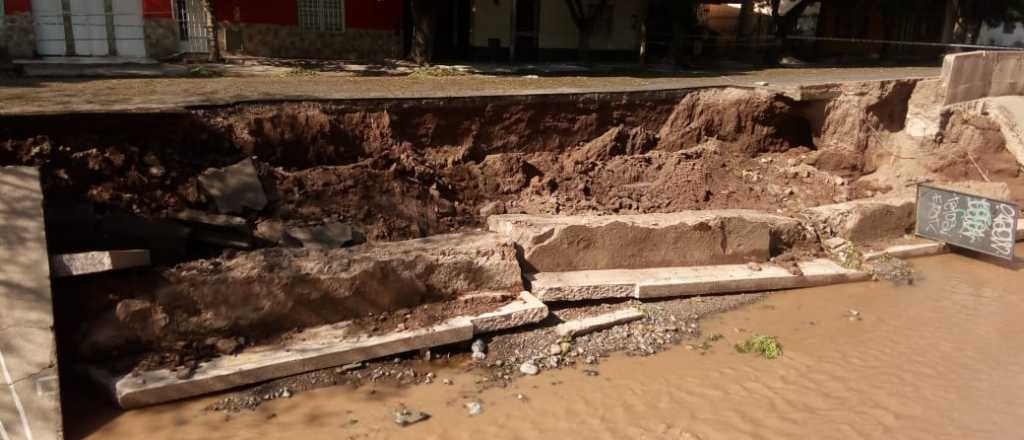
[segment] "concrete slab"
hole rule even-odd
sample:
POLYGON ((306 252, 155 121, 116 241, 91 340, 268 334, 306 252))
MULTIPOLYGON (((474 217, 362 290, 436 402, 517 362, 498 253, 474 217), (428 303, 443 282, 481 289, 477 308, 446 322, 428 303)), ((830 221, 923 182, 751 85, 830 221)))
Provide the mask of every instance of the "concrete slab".
POLYGON ((287 230, 286 234, 291 237, 301 242, 302 247, 314 249, 336 248, 354 244, 359 242, 356 231, 354 231, 350 225, 345 223, 334 222, 319 226, 303 228, 292 228, 287 230))
POLYGON ((797 220, 755 211, 743 210, 704 210, 653 214, 594 216, 556 216, 511 214, 488 217, 489 230, 505 235, 522 247, 524 262, 530 272, 560 272, 582 270, 627 269, 733 263, 768 259, 773 230, 799 227, 797 220))
POLYGON ((632 308, 627 308, 604 314, 567 321, 555 327, 555 332, 560 336, 565 336, 574 337, 598 331, 622 324, 641 319, 645 316, 640 310, 632 308))
POLYGON ((150 265, 151 261, 149 250, 124 250, 102 251, 54 255, 50 257, 51 276, 55 278, 83 275, 150 265))
POLYGON ((911 244, 892 246, 879 251, 866 252, 863 256, 865 260, 873 260, 886 255, 900 259, 926 256, 937 255, 948 252, 948 248, 944 243, 932 242, 926 243, 911 244))
POLYGON ((0 255, 4 256, 4 264, 0 266, 0 427, 3 440, 54 440, 62 438, 62 431, 54 336, 52 331, 53 317, 49 268, 42 205, 43 198, 38 171, 29 167, 2 167, 0 171, 0 255))
POLYGON ((1024 94, 1024 53, 1013 51, 978 51, 947 55, 944 59, 941 77, 945 95, 944 104, 948 105, 993 96, 1016 95, 1024 94))
POLYGON ((1006 147, 1015 157, 1018 163, 1024 166, 1024 97, 1020 96, 1002 96, 1004 97, 988 98, 984 99, 979 113, 986 114, 999 125, 1001 131, 1006 141, 1006 147))
POLYGON ((206 193, 210 195, 219 211, 224 214, 235 213, 242 213, 247 209, 258 211, 263 209, 268 202, 254 162, 250 157, 225 168, 208 170, 198 177, 199 182, 206 193))
POLYGON ((129 409, 177 400, 310 371, 383 357, 404 352, 469 340, 473 337, 474 327, 469 318, 459 317, 430 327, 372 337, 353 335, 347 325, 332 325, 305 330, 302 341, 295 341, 283 346, 254 348, 233 356, 221 356, 201 365, 189 379, 179 379, 176 373, 169 370, 157 370, 115 377, 102 370, 93 368, 89 372, 95 379, 107 385, 115 400, 122 408, 129 409))
POLYGON ((799 288, 870 279, 869 274, 846 269, 826 258, 805 262, 797 263, 804 275, 794 275, 786 269, 772 264, 762 264, 757 271, 747 265, 722 265, 623 270, 583 271, 556 273, 539 273, 532 276, 533 293, 544 302, 585 300, 617 297, 642 299, 707 294, 799 288), (588 293, 597 293, 592 298, 588 293))
POLYGON ((474 334, 479 334, 509 329, 542 321, 549 315, 549 308, 531 293, 525 291, 520 293, 519 298, 511 303, 503 306, 498 310, 469 318, 474 328, 474 334))

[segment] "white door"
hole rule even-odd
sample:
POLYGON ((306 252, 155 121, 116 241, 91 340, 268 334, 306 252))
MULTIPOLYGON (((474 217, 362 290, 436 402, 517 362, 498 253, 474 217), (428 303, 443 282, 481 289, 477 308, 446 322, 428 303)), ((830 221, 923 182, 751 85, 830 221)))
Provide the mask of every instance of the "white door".
POLYGON ((202 0, 174 0, 176 18, 178 23, 179 43, 179 51, 187 53, 204 53, 208 52, 207 32, 207 14, 204 6, 202 0))
POLYGON ((36 35, 38 54, 46 56, 63 56, 66 52, 66 48, 63 15, 61 0, 32 0, 32 10, 34 30, 36 35))
POLYGON ((118 56, 141 57, 146 56, 141 0, 113 0, 112 5, 113 9, 115 41, 118 56))
POLYGON ((104 0, 74 0, 70 2, 70 8, 75 51, 76 55, 83 56, 104 56, 110 53, 107 36, 106 14, 104 8, 104 0))

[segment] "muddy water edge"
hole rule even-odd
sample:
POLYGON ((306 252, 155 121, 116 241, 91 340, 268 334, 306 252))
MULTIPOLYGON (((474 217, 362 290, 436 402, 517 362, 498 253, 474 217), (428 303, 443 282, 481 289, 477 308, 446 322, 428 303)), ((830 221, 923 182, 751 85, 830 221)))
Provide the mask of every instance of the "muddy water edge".
POLYGON ((217 396, 122 413, 109 410, 98 416, 94 411, 104 405, 84 395, 72 395, 67 414, 69 438, 106 439, 206 439, 302 438, 307 440, 349 438, 501 438, 670 438, 674 439, 757 438, 1016 438, 1024 415, 1024 342, 1017 336, 1024 332, 1024 298, 1019 293, 1024 277, 1024 263, 1005 264, 972 255, 952 254, 913 260, 918 280, 911 286, 897 286, 882 281, 789 291, 770 295, 763 301, 704 320, 703 333, 724 335, 705 352, 679 347, 646 359, 613 355, 595 367, 599 375, 585 374, 582 366, 517 379, 507 387, 477 391, 474 371, 439 370, 434 384, 401 388, 382 386, 325 388, 266 403, 255 410, 232 414, 204 410, 217 396), (785 354, 774 361, 734 352, 733 344, 754 334, 778 336, 785 354), (432 419, 402 429, 392 422, 391 411, 401 403, 431 414, 432 419), (481 402, 483 413, 470 417, 464 404, 481 402))

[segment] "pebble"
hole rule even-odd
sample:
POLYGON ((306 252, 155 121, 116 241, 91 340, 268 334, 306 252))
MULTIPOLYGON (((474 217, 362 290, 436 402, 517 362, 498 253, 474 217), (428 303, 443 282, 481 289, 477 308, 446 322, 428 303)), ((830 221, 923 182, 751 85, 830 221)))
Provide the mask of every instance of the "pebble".
POLYGON ((482 407, 481 403, 477 402, 470 402, 465 404, 469 415, 472 416, 479 415, 482 411, 482 407))
POLYGON ((485 360, 487 356, 485 353, 481 352, 473 352, 471 355, 472 359, 480 361, 485 360))
POLYGON ((402 406, 394 412, 394 422, 400 426, 405 427, 422 421, 427 419, 431 416, 426 413, 418 411, 402 406))
POLYGON ((599 372, 596 370, 590 369, 586 369, 582 371, 588 376, 594 377, 599 375, 599 372))
POLYGON ((442 380, 442 383, 446 385, 453 385, 453 381, 450 379, 446 378, 442 380))
POLYGON ((748 269, 752 270, 753 271, 761 271, 762 269, 761 265, 755 262, 749 262, 747 265, 748 269))
POLYGON ((548 349, 548 354, 553 355, 551 356, 556 356, 562 353, 562 349, 560 345, 558 344, 552 344, 548 349))
POLYGON ((471 351, 475 353, 477 352, 481 352, 482 353, 486 351, 486 343, 481 339, 477 339, 472 343, 471 347, 471 351))
POLYGON ((532 362, 525 362, 519 366, 519 370, 522 374, 529 375, 537 375, 539 372, 539 367, 532 362))

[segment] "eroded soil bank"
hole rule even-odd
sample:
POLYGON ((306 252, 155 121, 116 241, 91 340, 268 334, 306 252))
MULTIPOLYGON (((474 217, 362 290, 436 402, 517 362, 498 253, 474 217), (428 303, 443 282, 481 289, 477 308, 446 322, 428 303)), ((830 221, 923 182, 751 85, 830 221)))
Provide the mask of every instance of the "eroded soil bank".
POLYGON ((70 438, 106 439, 143 437, 157 439, 301 437, 311 439, 360 438, 605 438, 698 439, 721 438, 1014 438, 1019 429, 1024 368, 1020 353, 1024 298, 1016 294, 1023 279, 1021 267, 970 256, 951 254, 912 260, 919 278, 912 286, 862 283, 778 293, 759 303, 703 321, 703 333, 724 335, 705 353, 680 347, 653 357, 612 357, 599 363, 514 380, 507 388, 478 388, 479 375, 456 368, 439 370, 433 384, 411 387, 372 386, 327 388, 265 403, 254 411, 231 414, 204 410, 218 396, 108 416, 80 410, 89 404, 77 405, 70 438), (733 351, 732 344, 753 334, 776 335, 783 345, 783 357, 771 361, 733 351), (391 422, 391 411, 401 404, 432 414, 432 419, 403 429, 391 422), (483 413, 470 417, 464 404, 481 402, 483 413), (849 320, 851 308, 859 312, 860 320, 849 320), (583 373, 587 369, 599 371, 596 376, 583 373))
MULTIPOLYGON (((915 95, 933 93, 914 79, 827 86, 814 98, 800 100, 763 89, 719 88, 655 92, 412 100, 258 103, 192 109, 186 112, 11 116, 0 119, 0 164, 34 164, 42 170, 47 207, 48 237, 53 252, 112 248, 153 248, 158 268, 55 282, 62 345, 86 348, 81 354, 96 360, 169 349, 178 352, 163 361, 177 364, 211 352, 219 345, 247 344, 287 332, 287 327, 315 325, 354 316, 337 301, 310 301, 308 319, 273 323, 249 320, 251 309, 219 307, 219 315, 195 298, 216 298, 215 271, 198 269, 233 265, 259 251, 276 267, 288 261, 272 252, 235 249, 176 239, 172 218, 184 209, 213 212, 213 203, 196 181, 201 172, 254 156, 271 204, 266 209, 243 213, 246 228, 255 229, 266 223, 309 226, 331 222, 348 222, 372 241, 393 241, 480 228, 490 214, 648 213, 711 208, 747 208, 796 213, 800 208, 873 196, 923 180, 979 180, 983 177, 1007 183, 1018 202, 1024 183, 1013 156, 1006 151, 998 127, 984 117, 954 111, 943 116, 943 136, 910 140, 903 133, 908 108, 915 95), (124 223, 164 221, 166 240, 145 239, 125 233, 124 223), (215 286, 192 295, 162 295, 160 280, 191 278, 195 286, 215 286), (153 320, 174 331, 150 332, 153 320), (100 339, 104 344, 81 344, 100 339)), ((354 313, 403 311, 453 296, 425 294, 354 313)), ((274 304, 271 289, 251 289, 261 304, 274 304)))

